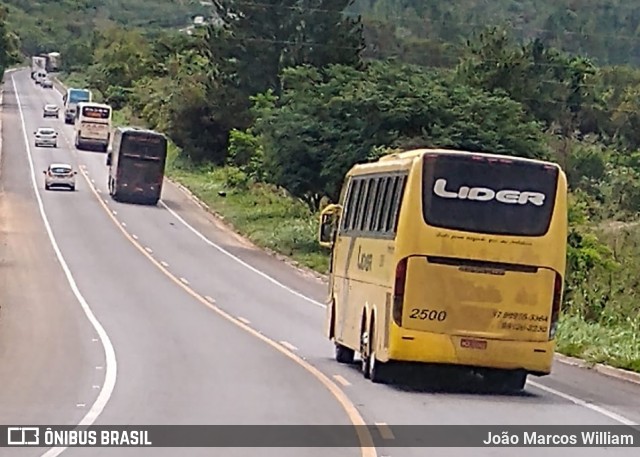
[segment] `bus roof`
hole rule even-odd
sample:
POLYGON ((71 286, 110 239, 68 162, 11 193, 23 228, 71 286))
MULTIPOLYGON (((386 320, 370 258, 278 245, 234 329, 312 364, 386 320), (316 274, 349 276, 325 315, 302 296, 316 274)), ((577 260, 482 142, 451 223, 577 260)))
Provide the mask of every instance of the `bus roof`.
POLYGON ((162 133, 149 129, 142 128, 133 126, 120 126, 116 128, 121 131, 124 135, 124 133, 133 132, 153 135, 164 136, 162 133))
POLYGON ((111 105, 101 103, 93 102, 80 102, 79 104, 78 102, 78 107, 82 108, 83 107, 88 106, 100 108, 112 109, 111 105))
POLYGON ((445 155, 455 155, 478 156, 486 158, 501 159, 511 161, 524 162, 541 165, 551 166, 560 169, 559 165, 553 162, 527 158, 516 156, 511 156, 484 152, 473 152, 453 149, 431 148, 423 148, 399 152, 395 152, 381 157, 376 161, 367 163, 357 164, 353 166, 347 175, 357 174, 371 172, 380 169, 387 171, 396 168, 409 168, 414 161, 422 157, 426 154, 445 155))

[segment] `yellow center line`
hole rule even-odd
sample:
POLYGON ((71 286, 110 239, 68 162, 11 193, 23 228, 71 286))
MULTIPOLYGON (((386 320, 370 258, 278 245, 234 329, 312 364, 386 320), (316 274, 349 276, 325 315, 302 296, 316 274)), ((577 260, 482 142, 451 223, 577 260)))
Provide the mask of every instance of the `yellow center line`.
POLYGON ((79 167, 81 173, 92 192, 111 220, 131 244, 174 283, 203 305, 273 348, 299 365, 317 379, 334 397, 342 407, 353 425, 356 426, 356 431, 361 446, 360 451, 361 457, 378 457, 377 452, 373 442, 373 438, 367 428, 366 423, 356 407, 338 385, 318 369, 292 351, 285 349, 280 343, 265 336, 214 304, 209 302, 206 298, 181 281, 145 250, 143 246, 134 239, 120 224, 112 212, 97 192, 95 188, 83 167, 79 167))

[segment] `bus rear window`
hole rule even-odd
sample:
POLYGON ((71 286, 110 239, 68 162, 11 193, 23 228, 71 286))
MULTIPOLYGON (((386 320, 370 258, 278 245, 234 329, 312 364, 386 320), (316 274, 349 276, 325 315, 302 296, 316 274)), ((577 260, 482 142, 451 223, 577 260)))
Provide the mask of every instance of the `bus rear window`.
POLYGON ((166 140, 161 136, 148 136, 128 135, 123 137, 121 144, 121 151, 124 156, 146 159, 151 159, 162 160, 166 155, 166 140))
POLYGON ((479 156, 427 155, 424 160, 423 179, 423 212, 426 223, 435 227, 486 234, 521 236, 541 236, 547 232, 552 218, 555 201, 558 176, 558 169, 552 166, 479 156))
POLYGON ((89 118, 104 119, 109 119, 111 112, 111 110, 107 108, 99 107, 87 106, 82 108, 82 116, 89 118))

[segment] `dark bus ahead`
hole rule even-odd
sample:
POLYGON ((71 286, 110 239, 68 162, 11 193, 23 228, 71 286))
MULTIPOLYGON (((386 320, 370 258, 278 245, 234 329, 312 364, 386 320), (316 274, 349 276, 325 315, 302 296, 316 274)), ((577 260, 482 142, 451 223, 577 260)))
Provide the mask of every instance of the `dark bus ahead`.
POLYGON ((108 186, 111 197, 116 201, 154 205, 159 201, 161 195, 167 152, 167 141, 164 135, 154 131, 130 127, 117 127, 113 136, 112 149, 108 152, 106 165, 109 166, 108 186))

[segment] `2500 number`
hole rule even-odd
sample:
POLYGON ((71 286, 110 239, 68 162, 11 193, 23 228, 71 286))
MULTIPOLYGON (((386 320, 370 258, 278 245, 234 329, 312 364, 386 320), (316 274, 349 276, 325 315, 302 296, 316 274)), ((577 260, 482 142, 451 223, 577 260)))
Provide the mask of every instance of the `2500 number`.
POLYGON ((447 311, 436 311, 438 310, 421 309, 415 308, 411 310, 409 317, 412 319, 426 320, 433 321, 439 321, 441 322, 446 320, 447 316, 447 311))

